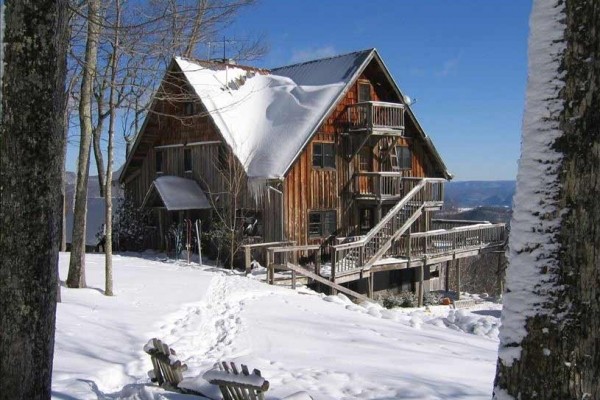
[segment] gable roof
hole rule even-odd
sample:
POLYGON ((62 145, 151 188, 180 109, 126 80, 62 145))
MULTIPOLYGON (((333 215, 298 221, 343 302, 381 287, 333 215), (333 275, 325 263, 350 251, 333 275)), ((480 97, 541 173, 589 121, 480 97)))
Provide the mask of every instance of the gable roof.
MULTIPOLYGON (((276 68, 269 71, 248 67, 193 60, 177 57, 173 61, 179 68, 195 93, 200 99, 223 137, 245 169, 249 178, 278 179, 283 178, 324 121, 371 61, 376 61, 390 82, 399 99, 404 97, 375 49, 368 49, 347 54, 276 68)), ((419 124, 410 107, 406 107, 407 115, 414 123, 427 148, 431 153, 439 171, 448 179, 452 177, 432 143, 419 124)))
POLYGON ((179 58, 175 59, 187 80, 203 103, 222 135, 244 167, 250 178, 282 178, 293 161, 353 79, 372 50, 368 50, 272 70, 270 74, 259 74, 254 71, 235 66, 207 64, 179 58))

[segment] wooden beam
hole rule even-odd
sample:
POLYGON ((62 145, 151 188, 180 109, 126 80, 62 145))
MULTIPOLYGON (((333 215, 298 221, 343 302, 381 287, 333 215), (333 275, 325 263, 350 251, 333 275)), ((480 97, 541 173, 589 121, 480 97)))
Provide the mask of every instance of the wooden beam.
POLYGON ((302 267, 288 262, 287 264, 287 268, 298 273, 299 274, 312 279, 330 287, 332 290, 336 290, 359 300, 370 301, 368 297, 353 291, 338 284, 320 276, 302 267))

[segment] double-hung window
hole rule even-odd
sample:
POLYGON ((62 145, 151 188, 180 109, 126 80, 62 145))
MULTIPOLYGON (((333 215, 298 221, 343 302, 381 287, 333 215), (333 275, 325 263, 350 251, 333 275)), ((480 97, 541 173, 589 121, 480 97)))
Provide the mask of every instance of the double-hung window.
POLYGON ((409 147, 403 146, 395 146, 395 154, 392 154, 391 157, 392 170, 397 171, 397 170, 410 169, 412 168, 412 154, 409 147))

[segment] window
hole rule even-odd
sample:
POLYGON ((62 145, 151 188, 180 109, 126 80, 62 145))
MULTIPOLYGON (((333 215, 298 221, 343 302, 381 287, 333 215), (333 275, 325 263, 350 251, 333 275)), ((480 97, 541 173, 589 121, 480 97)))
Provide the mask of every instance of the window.
POLYGON ((409 147, 399 146, 397 146, 396 153, 398 160, 398 162, 400 169, 411 169, 412 167, 412 155, 409 147))
POLYGON ((396 171, 403 169, 412 169, 412 155, 409 147, 401 146, 395 146, 395 154, 392 154, 391 157, 392 170, 396 171))
POLYGON ((161 150, 157 150, 155 154, 155 169, 157 173, 162 173, 163 171, 163 153, 161 150))
POLYGON ((359 83, 358 86, 358 102, 362 102, 371 101, 371 85, 368 83, 359 83))
POLYGON ((326 168, 335 168, 335 143, 313 143, 313 167, 326 168))
POLYGON ((185 148, 184 151, 184 170, 185 172, 189 172, 192 171, 192 154, 191 149, 187 148, 185 148))
POLYGON ((184 115, 189 116, 193 115, 194 113, 194 103, 192 102, 188 102, 184 103, 184 115))
POLYGON ((359 155, 359 170, 362 171, 371 171, 372 169, 372 151, 370 147, 366 146, 360 150, 359 155))
POLYGON ((336 229, 336 210, 329 210, 327 211, 313 211, 309 212, 309 221, 308 232, 309 238, 313 238, 326 237, 332 234, 336 229))

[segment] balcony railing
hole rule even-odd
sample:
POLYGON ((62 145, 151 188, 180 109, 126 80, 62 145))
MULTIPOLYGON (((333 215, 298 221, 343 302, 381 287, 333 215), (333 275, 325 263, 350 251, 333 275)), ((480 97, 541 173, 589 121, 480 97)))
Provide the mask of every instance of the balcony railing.
POLYGON ((347 121, 349 131, 386 131, 391 132, 396 131, 401 134, 404 129, 404 107, 402 104, 394 103, 369 101, 358 103, 348 106, 347 111, 347 121))
MULTIPOLYGON (((400 198, 407 194, 423 178, 418 178, 406 176, 412 172, 409 170, 405 172, 359 172, 354 174, 353 178, 352 187, 353 193, 356 197, 381 199, 400 198)), ((440 181, 430 187, 429 190, 433 190, 437 193, 431 193, 432 197, 438 199, 440 203, 443 202, 444 192, 443 194, 444 182, 440 181)))

